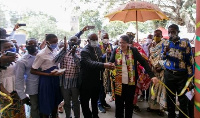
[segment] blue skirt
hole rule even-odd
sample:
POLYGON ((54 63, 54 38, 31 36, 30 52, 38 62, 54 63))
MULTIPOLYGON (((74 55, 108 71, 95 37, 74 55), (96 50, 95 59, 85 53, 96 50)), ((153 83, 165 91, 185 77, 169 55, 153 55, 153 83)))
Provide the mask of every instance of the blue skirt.
MULTIPOLYGON (((52 112, 54 108, 58 107, 58 106, 61 102, 63 99, 62 97, 60 88, 59 83, 59 77, 57 76, 45 76, 41 75, 39 78, 39 90, 38 88, 39 92, 38 94, 39 96, 39 109, 40 113, 42 113, 46 115, 50 115, 52 112)), ((53 67, 52 67, 42 72, 50 73, 52 73, 50 72, 56 68, 55 66, 53 67)))

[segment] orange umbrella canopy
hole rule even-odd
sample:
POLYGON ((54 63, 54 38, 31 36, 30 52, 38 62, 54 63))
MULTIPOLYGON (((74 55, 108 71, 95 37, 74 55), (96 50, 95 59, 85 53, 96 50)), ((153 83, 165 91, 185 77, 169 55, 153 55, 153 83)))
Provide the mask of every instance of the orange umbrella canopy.
POLYGON ((161 20, 168 19, 166 15, 163 13, 162 12, 159 7, 155 5, 148 2, 140 1, 131 1, 126 4, 122 5, 111 12, 104 17, 108 17, 110 21, 123 21, 124 23, 132 21, 136 21, 137 39, 137 43, 138 41, 138 21, 143 22, 147 21, 148 20, 161 20))
POLYGON ((166 15, 163 13, 162 12, 159 7, 155 5, 148 2, 140 1, 131 1, 126 4, 122 5, 105 16, 106 17, 108 17, 110 21, 122 21, 126 23, 127 22, 133 21, 137 21, 144 22, 148 20, 161 20, 168 19, 166 15))

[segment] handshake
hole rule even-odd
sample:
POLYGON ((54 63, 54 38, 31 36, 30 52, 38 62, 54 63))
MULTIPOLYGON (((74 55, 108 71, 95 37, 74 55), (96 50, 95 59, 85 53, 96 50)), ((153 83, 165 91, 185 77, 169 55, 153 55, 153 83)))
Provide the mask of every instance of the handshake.
POLYGON ((109 70, 114 70, 115 68, 115 64, 110 62, 106 63, 104 63, 104 68, 111 69, 109 70))

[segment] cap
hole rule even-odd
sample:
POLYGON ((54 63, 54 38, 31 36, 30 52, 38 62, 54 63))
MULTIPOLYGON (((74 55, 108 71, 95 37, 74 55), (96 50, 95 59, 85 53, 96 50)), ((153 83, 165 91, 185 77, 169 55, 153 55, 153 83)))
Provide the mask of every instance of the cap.
POLYGON ((7 39, 5 38, 11 35, 6 34, 6 30, 2 28, 0 28, 0 38, 3 39, 7 39))

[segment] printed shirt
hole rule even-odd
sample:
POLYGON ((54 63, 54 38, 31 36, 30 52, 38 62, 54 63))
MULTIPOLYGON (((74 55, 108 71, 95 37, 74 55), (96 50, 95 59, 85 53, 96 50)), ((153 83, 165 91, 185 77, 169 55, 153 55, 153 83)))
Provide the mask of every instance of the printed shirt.
POLYGON ((191 77, 194 73, 194 60, 190 44, 187 40, 183 39, 181 39, 176 42, 175 43, 171 41, 167 40, 162 44, 162 49, 161 53, 162 55, 162 59, 165 60, 166 58, 166 62, 164 64, 165 68, 170 70, 177 71, 186 71, 188 72, 188 76, 191 77), (170 50, 165 54, 167 55, 164 55, 163 56, 164 48, 168 46, 170 50))

